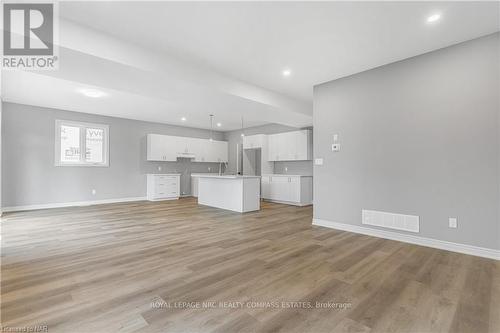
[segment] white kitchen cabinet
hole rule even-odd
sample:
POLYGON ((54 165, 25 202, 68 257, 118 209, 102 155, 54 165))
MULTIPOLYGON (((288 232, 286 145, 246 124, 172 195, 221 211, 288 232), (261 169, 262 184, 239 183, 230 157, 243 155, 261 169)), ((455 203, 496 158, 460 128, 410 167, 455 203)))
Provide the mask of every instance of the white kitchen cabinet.
POLYGON ((263 175, 261 179, 261 188, 262 198, 270 201, 300 206, 303 206, 312 204, 312 176, 290 175, 263 175))
POLYGON ((312 130, 299 130, 301 131, 296 131, 274 134, 268 136, 268 145, 269 143, 268 158, 269 161, 284 161, 307 160, 312 160, 312 130))
POLYGON ((188 158, 193 159, 194 162, 228 162, 228 143, 224 141, 220 141, 186 137, 182 137, 153 134, 147 134, 147 161, 175 161, 179 158, 188 158))
POLYGON ((290 202, 301 202, 302 189, 301 178, 303 177, 289 177, 289 188, 288 197, 290 202))
POLYGON ((292 132, 290 133, 294 133, 292 137, 293 142, 292 146, 293 148, 290 152, 290 157, 294 160, 312 160, 312 130, 302 130, 304 131, 292 132))
POLYGON ((227 142, 223 141, 211 140, 213 141, 207 140, 202 140, 200 145, 201 149, 195 153, 195 157, 194 162, 228 162, 228 146, 227 142))
POLYGON ((279 151, 280 146, 280 142, 279 142, 282 137, 283 136, 273 135, 269 135, 268 138, 268 160, 271 161, 279 161, 280 159, 280 155, 279 151))
POLYGON ((178 199, 180 194, 180 174, 147 174, 147 199, 151 201, 166 200, 178 199))
POLYGON ((278 177, 270 176, 270 189, 269 191, 270 195, 269 199, 277 201, 281 201, 288 202, 291 198, 290 177, 278 177))
POLYGON ((283 161, 292 160, 291 155, 292 157, 292 147, 295 143, 295 139, 291 137, 293 137, 292 132, 288 132, 284 133, 274 134, 268 136, 269 143, 268 160, 273 161, 283 161))
POLYGON ((243 139, 243 149, 252 149, 263 148, 267 140, 267 135, 263 134, 258 134, 256 135, 244 136, 243 139))
POLYGON ((208 140, 200 140, 195 146, 193 150, 194 157, 193 162, 207 162, 209 157, 209 153, 207 151, 208 140))
POLYGON ((147 139, 147 161, 176 161, 177 157, 176 147, 177 143, 174 137, 167 136, 163 135, 152 134, 148 134, 147 139))
POLYGON ((174 137, 176 138, 177 146, 176 144, 177 157, 189 158, 193 158, 195 157, 195 153, 199 151, 200 145, 199 139, 186 137, 174 137))

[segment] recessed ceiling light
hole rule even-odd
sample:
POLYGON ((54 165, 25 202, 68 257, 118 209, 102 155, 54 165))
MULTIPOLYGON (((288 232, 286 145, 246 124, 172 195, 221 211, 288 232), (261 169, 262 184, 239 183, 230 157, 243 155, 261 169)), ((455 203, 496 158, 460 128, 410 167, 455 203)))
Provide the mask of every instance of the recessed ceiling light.
POLYGON ((81 88, 83 89, 79 89, 79 92, 88 97, 95 98, 97 98, 102 97, 108 95, 104 92, 96 89, 85 88, 81 88))
POLYGON ((221 127, 222 125, 220 122, 216 124, 218 126, 216 127, 221 127))
POLYGON ((438 21, 441 17, 441 15, 437 13, 438 14, 434 14, 428 17, 427 20, 428 23, 432 23, 438 21))
POLYGON ((285 69, 284 71, 283 69, 282 75, 285 77, 287 77, 291 75, 291 70, 289 69, 285 69))
POLYGON ((182 122, 183 120, 183 122, 187 120, 187 118, 186 117, 182 117, 181 120, 182 122))

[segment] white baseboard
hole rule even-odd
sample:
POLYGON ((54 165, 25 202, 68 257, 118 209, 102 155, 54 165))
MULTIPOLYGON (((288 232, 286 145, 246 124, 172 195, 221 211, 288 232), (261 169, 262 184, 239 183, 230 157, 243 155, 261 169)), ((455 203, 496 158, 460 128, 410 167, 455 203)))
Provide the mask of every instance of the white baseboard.
POLYGON ((377 237, 403 242, 429 247, 455 252, 482 257, 498 260, 500 260, 500 250, 498 250, 451 242, 417 236, 390 231, 369 228, 361 226, 334 222, 320 219, 313 218, 313 225, 320 226, 356 233, 377 237))
POLYGON ((267 199, 263 199, 264 201, 269 202, 281 204, 297 206, 301 207, 310 206, 313 204, 311 203, 302 203, 298 202, 282 201, 267 199))
POLYGON ((9 212, 22 211, 35 210, 55 208, 59 208, 79 206, 85 206, 105 204, 126 202, 139 201, 143 201, 148 199, 145 197, 131 197, 127 198, 120 198, 86 201, 70 202, 45 204, 29 205, 20 206, 4 207, 2 208, 2 212, 9 212))

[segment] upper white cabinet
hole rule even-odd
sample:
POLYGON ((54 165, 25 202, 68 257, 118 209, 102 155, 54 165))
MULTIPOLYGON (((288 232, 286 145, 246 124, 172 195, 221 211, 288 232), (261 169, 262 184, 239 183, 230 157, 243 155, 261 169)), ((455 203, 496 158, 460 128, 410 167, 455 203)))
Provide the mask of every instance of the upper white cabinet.
POLYGON ((147 161, 175 161, 179 158, 192 158, 194 162, 228 162, 228 143, 224 141, 219 141, 213 140, 184 137, 171 136, 154 134, 147 134, 147 161))
POLYGON ((147 161, 176 161, 178 153, 177 142, 174 137, 170 137, 163 135, 152 134, 148 134, 147 139, 147 161))
POLYGON ((198 147, 198 149, 195 153, 194 162, 228 162, 228 143, 224 141, 208 140, 200 140, 198 147))
POLYGON ((177 157, 193 158, 200 149, 200 143, 198 142, 200 139, 191 138, 187 137, 178 137, 166 136, 169 141, 177 143, 176 144, 177 157))
POLYGON ((283 133, 268 135, 268 145, 269 143, 268 158, 269 161, 281 161, 312 160, 312 130, 301 130, 299 131, 287 132, 283 133))
POLYGON ((267 135, 263 134, 256 134, 258 135, 244 136, 243 139, 243 148, 246 149, 252 149, 263 148, 265 145, 267 141, 267 135))

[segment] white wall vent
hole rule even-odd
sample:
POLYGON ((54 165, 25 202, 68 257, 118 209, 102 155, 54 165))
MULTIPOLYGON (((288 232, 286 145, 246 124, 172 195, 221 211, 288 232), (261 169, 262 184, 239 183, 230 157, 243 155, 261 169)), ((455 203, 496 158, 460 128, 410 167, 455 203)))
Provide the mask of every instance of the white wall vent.
POLYGON ((419 232, 419 216, 407 215, 384 212, 369 210, 362 210, 362 224, 378 226, 387 228, 407 231, 414 232, 419 232))

